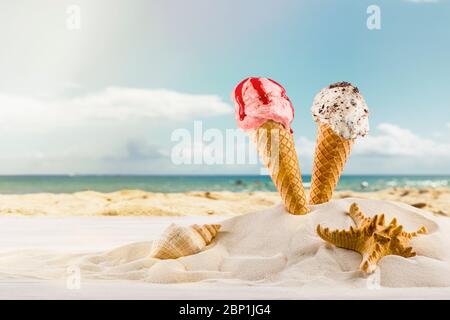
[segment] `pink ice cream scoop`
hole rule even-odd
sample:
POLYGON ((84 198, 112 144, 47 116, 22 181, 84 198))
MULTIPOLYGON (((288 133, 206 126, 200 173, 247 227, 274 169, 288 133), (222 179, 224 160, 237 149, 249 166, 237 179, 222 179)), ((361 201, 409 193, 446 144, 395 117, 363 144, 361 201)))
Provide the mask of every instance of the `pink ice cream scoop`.
POLYGON ((278 83, 271 79, 265 78, 249 77, 240 82, 233 91, 232 98, 235 102, 235 111, 238 128, 245 130, 257 129, 268 120, 272 120, 282 124, 287 129, 291 130, 291 126, 294 116, 294 110, 291 101, 286 95, 285 89, 278 83))

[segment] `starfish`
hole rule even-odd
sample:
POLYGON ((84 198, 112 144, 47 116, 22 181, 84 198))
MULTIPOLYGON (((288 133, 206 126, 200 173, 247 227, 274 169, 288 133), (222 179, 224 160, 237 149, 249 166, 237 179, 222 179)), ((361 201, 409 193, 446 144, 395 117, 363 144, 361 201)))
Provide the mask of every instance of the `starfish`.
POLYGON ((402 225, 398 225, 397 219, 393 218, 389 224, 385 225, 385 218, 384 214, 376 215, 370 218, 364 216, 357 204, 353 203, 350 208, 349 215, 356 225, 355 229, 352 225, 349 230, 336 230, 330 231, 329 228, 322 228, 319 224, 317 227, 317 234, 324 240, 333 244, 338 247, 352 250, 360 253, 363 257, 360 269, 367 273, 371 273, 375 271, 379 260, 388 255, 398 255, 406 258, 415 256, 416 254, 411 246, 409 246, 409 241, 418 235, 427 233, 427 229, 423 226, 415 232, 405 232, 402 225))

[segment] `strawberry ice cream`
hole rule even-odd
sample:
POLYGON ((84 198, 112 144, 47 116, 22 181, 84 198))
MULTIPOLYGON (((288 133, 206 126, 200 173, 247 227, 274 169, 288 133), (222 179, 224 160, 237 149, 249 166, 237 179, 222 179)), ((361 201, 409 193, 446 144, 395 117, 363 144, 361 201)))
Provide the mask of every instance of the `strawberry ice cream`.
POLYGON ((298 163, 298 158, 291 126, 294 116, 294 110, 291 102, 282 86, 273 80, 266 78, 260 78, 250 77, 240 82, 235 88, 231 97, 235 104, 237 125, 247 133, 253 141, 261 158, 282 198, 286 211, 295 215, 301 215, 309 212, 300 169, 298 163))
POLYGON ((282 124, 287 129, 291 130, 291 126, 294 116, 294 110, 291 101, 286 95, 285 89, 279 84, 273 80, 266 78, 261 78, 251 77, 243 80, 237 85, 232 94, 232 99, 235 103, 236 118, 238 127, 246 131, 258 128, 268 120, 272 120, 282 124))

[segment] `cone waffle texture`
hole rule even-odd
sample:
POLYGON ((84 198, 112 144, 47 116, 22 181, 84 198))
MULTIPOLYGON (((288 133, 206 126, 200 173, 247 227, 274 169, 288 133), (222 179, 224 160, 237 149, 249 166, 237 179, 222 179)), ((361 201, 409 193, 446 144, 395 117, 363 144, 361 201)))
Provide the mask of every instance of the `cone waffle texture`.
POLYGON ((150 255, 151 257, 161 259, 173 259, 198 253, 211 243, 217 234, 221 226, 217 224, 194 225, 187 227, 179 226, 175 224, 171 224, 163 233, 159 240, 153 241, 152 249, 150 255))
POLYGON ((352 250, 360 253, 364 257, 359 269, 367 273, 370 273, 376 270, 378 261, 387 255, 398 255, 406 258, 415 256, 416 254, 411 246, 409 246, 409 241, 420 234, 428 233, 426 229, 423 225, 420 229, 414 232, 407 232, 403 231, 403 226, 398 224, 395 218, 388 224, 385 224, 385 218, 384 214, 376 215, 370 218, 366 218, 359 208, 357 204, 353 203, 348 213, 356 225, 356 228, 350 226, 350 230, 335 230, 331 231, 327 228, 322 228, 319 224, 317 227, 317 234, 324 240, 333 244, 338 247, 352 250))
POLYGON ((292 214, 296 215, 305 214, 309 211, 307 205, 306 195, 303 185, 296 151, 293 136, 289 130, 284 128, 282 124, 269 120, 257 129, 254 138, 258 153, 269 171, 273 181, 281 196, 287 211, 292 214))
POLYGON ((348 157, 350 153, 353 140, 347 140, 337 135, 327 124, 320 124, 318 134, 313 167, 310 194, 310 204, 319 204, 327 202, 332 198, 333 191, 334 191, 348 157))

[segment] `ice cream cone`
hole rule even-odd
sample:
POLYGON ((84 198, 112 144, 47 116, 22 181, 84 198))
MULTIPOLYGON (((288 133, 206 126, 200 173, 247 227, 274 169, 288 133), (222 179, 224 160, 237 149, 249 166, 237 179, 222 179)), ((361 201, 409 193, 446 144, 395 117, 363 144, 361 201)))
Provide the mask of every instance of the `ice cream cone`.
POLYGON ((355 139, 367 135, 369 128, 368 117, 369 113, 367 105, 358 88, 347 82, 339 82, 330 85, 322 90, 316 95, 311 109, 314 120, 318 123, 319 128, 311 181, 310 196, 309 203, 314 205, 324 203, 330 201, 346 162, 350 154, 351 148, 355 139))
POLYGON ((332 199, 331 198, 350 153, 353 142, 351 139, 344 139, 337 134, 326 124, 320 124, 319 127, 313 167, 310 194, 310 204, 319 204, 327 202, 332 199))
POLYGON ((290 213, 296 215, 306 214, 308 211, 306 196, 302 181, 295 145, 292 133, 281 124, 272 120, 268 120, 257 129, 254 135, 254 141, 258 152, 269 172, 275 185, 279 192, 284 203, 286 210, 290 213))
POLYGON ((241 81, 234 89, 231 96, 235 104, 235 114, 238 127, 250 134, 254 140, 259 154, 269 171, 273 181, 279 192, 288 212, 295 215, 306 214, 308 210, 305 192, 302 182, 291 126, 294 116, 294 107, 285 90, 280 84, 269 78, 250 77, 241 81))

